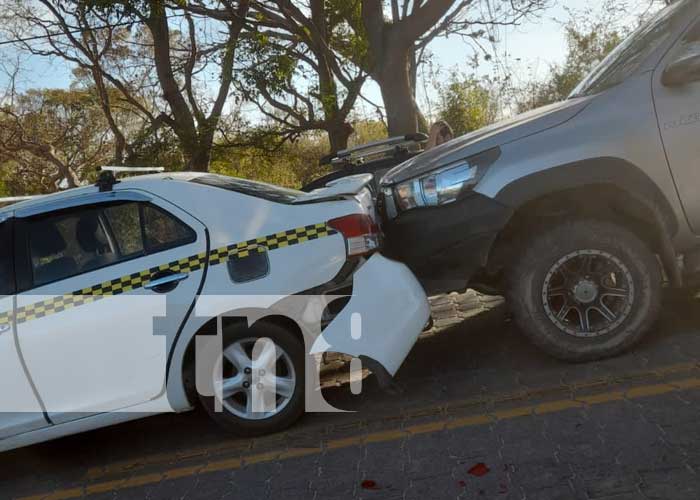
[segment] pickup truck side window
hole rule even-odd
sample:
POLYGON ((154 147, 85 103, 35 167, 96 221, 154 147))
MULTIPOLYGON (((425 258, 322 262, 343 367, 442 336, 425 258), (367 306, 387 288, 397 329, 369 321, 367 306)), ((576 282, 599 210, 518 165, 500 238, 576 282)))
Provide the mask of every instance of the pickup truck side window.
POLYGON ((693 8, 694 2, 687 0, 674 3, 658 12, 654 17, 631 34, 621 43, 579 83, 572 93, 569 98, 595 94, 620 83, 636 71, 649 55, 668 39, 677 23, 687 19, 688 12, 693 8))
POLYGON ((0 246, 0 297, 14 294, 15 290, 15 285, 13 263, 13 250, 14 246, 11 241, 13 241, 11 224, 7 222, 0 224, 0 241, 4 242, 0 246))
POLYGON ((28 219, 26 227, 33 286, 37 287, 153 253, 194 242, 196 238, 195 232, 173 216, 152 205, 145 203, 128 202, 124 203, 81 207, 28 219))

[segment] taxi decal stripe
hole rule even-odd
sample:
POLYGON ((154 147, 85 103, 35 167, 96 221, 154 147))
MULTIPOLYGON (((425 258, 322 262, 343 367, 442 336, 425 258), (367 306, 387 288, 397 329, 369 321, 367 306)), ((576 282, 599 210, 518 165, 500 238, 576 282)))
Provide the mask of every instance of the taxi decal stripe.
MULTIPOLYGON (((207 263, 211 266, 219 265, 234 259, 245 259, 253 253, 264 253, 337 234, 339 233, 325 223, 319 223, 289 230, 233 244, 195 255, 167 263, 139 272, 118 278, 64 295, 55 296, 17 309, 16 316, 17 324, 38 319, 101 300, 106 297, 115 296, 142 288, 150 282, 157 273, 168 272, 188 274, 202 269, 207 263)), ((0 326, 9 324, 12 320, 12 314, 8 312, 0 315, 0 326)))

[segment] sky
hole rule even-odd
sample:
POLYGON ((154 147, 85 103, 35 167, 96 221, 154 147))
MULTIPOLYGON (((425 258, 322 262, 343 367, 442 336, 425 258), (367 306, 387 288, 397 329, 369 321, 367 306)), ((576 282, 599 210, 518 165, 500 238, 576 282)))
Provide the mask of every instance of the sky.
MULTIPOLYGON (((596 12, 601 11, 604 0, 559 0, 554 8, 547 9, 540 17, 528 21, 519 26, 501 30, 498 46, 498 50, 501 55, 507 54, 509 61, 525 71, 528 67, 533 69, 536 75, 543 75, 550 66, 564 60, 566 53, 566 45, 562 26, 570 17, 569 12, 583 11, 596 12)), ((67 88, 70 83, 70 67, 60 60, 51 61, 40 57, 28 57, 23 60, 23 72, 18 83, 19 89, 38 88, 67 88)), ((433 54, 433 61, 436 66, 447 70, 454 69, 468 73, 474 72, 469 59, 473 54, 473 49, 457 38, 439 38, 432 43, 430 48, 433 54)), ((382 103, 378 87, 373 82, 369 82, 362 93, 372 102, 382 103)), ((493 73, 492 65, 485 64, 475 71, 482 74, 493 73)), ((426 91, 419 88, 419 99, 425 101, 426 91)), ((0 75, 0 86, 4 86, 7 82, 6 78, 0 75)), ((435 89, 428 85, 427 94, 433 94, 435 89)), ((5 55, 11 55, 11 49, 5 49, 5 55)))

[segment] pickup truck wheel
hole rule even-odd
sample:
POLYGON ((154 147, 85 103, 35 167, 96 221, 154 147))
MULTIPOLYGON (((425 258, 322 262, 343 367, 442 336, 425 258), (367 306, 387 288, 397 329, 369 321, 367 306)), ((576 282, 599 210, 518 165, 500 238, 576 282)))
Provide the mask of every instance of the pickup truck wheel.
POLYGON ((577 362, 601 359, 619 354, 636 344, 651 327, 657 318, 660 306, 662 276, 659 263, 648 247, 635 235, 623 227, 608 222, 592 220, 573 220, 541 232, 532 239, 511 273, 508 297, 517 325, 537 345, 553 356, 563 360, 577 362))
POLYGON ((250 327, 238 323, 223 332, 223 355, 205 367, 207 373, 211 373, 212 386, 217 396, 199 396, 201 403, 212 418, 226 430, 241 436, 257 436, 279 431, 289 427, 303 414, 305 377, 303 344, 295 335, 281 327, 263 320, 255 323, 250 327))

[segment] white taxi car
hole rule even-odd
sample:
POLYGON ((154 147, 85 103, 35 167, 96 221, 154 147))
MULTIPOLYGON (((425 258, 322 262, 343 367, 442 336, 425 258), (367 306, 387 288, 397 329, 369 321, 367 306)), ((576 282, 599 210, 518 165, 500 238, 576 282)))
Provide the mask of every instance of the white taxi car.
POLYGON ((349 177, 310 193, 212 174, 184 173, 137 176, 119 181, 108 175, 97 184, 0 207, 0 452, 165 411, 187 412, 200 402, 219 423, 242 435, 255 435, 279 430, 293 423, 305 410, 305 369, 308 351, 332 350, 359 358, 384 379, 395 374, 429 318, 429 306, 423 290, 407 267, 381 256, 368 176, 349 177), (296 319, 279 313, 272 305, 289 298, 329 294, 349 297, 324 310, 323 339, 308 347, 296 319), (204 395, 194 386, 201 369, 195 366, 197 338, 220 333, 223 353, 217 369, 204 367, 218 391, 204 395), (256 391, 254 346, 260 338, 272 340, 274 379, 270 389, 256 391), (271 297, 269 310, 257 310, 257 317, 236 313, 237 297, 271 297), (273 402, 264 412, 256 404, 257 397, 273 402), (360 314, 362 335, 350 331, 360 314))

